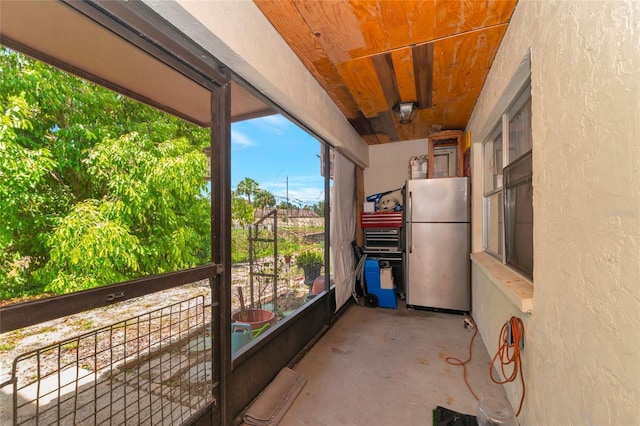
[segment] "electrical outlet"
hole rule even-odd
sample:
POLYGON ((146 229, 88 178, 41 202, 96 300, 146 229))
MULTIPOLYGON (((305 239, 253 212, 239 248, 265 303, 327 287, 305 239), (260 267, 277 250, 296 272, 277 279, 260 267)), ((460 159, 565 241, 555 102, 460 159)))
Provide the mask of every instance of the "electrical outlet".
POLYGON ((513 346, 514 342, 513 341, 513 335, 512 331, 511 322, 509 321, 507 321, 505 325, 506 327, 506 339, 505 337, 506 342, 509 346, 513 346))
MULTIPOLYGON (((513 347, 515 345, 512 327, 511 321, 507 321, 505 325, 506 331, 505 342, 509 347, 513 347)), ((522 335, 517 343, 521 351, 524 347, 524 335, 522 335)))

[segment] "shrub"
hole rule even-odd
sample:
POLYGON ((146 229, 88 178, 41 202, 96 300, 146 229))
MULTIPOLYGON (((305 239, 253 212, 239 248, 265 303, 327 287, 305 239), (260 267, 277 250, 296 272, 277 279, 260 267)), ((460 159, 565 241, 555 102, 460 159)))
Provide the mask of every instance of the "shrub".
POLYGON ((297 254, 295 262, 297 266, 302 267, 309 265, 322 265, 324 260, 323 254, 316 250, 310 249, 305 249, 297 254))

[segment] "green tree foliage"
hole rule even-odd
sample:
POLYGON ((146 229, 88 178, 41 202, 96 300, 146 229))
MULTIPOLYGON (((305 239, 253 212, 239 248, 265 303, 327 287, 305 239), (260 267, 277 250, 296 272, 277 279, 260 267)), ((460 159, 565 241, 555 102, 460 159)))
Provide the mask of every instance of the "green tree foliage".
POLYGON ((241 196, 246 196, 247 201, 251 206, 252 202, 251 198, 259 189, 259 184, 254 180, 246 176, 242 181, 239 182, 236 189, 236 193, 241 196))
POLYGON ((280 209, 299 209, 301 205, 301 204, 293 202, 294 201, 285 202, 287 201, 281 201, 281 202, 277 204, 277 208, 280 209))
POLYGON ((210 216, 204 176, 207 163, 201 149, 208 144, 209 131, 7 49, 0 47, 0 194, 0 299, 44 292, 62 293, 126 280, 148 274, 162 273, 202 264, 210 258, 210 216))
POLYGON ((235 223, 244 228, 248 226, 254 222, 254 213, 257 208, 266 208, 275 206, 275 196, 270 192, 259 187, 258 182, 246 176, 242 181, 239 182, 235 190, 232 194, 232 217, 235 223))
POLYGON ((318 216, 323 217, 324 217, 324 208, 325 204, 324 200, 320 200, 322 201, 319 201, 315 204, 311 206, 311 208, 318 216))
POLYGON ((276 200, 274 194, 267 190, 262 189, 258 188, 254 193, 255 197, 254 198, 255 206, 258 208, 273 208, 276 204, 276 200))
POLYGON ((232 220, 243 228, 245 228, 252 224, 254 220, 254 214, 255 210, 251 204, 246 200, 242 197, 238 196, 236 192, 232 192, 232 220))

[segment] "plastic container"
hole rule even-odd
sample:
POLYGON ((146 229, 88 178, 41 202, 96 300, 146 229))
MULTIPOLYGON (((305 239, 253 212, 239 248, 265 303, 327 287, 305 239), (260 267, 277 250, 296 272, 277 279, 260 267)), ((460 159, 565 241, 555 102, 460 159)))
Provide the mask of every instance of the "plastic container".
POLYGON ((494 398, 486 397, 480 399, 478 406, 477 421, 479 426, 518 426, 515 415, 509 403, 505 400, 501 400, 494 398))
POLYGON ((232 354, 236 352, 251 341, 253 337, 253 331, 251 325, 249 324, 235 322, 231 324, 231 328, 232 354))
POLYGON ((250 324, 253 330, 259 329, 268 323, 272 326, 276 325, 277 319, 274 312, 266 310, 258 309, 246 309, 246 316, 243 318, 240 311, 232 314, 232 319, 238 322, 250 324))

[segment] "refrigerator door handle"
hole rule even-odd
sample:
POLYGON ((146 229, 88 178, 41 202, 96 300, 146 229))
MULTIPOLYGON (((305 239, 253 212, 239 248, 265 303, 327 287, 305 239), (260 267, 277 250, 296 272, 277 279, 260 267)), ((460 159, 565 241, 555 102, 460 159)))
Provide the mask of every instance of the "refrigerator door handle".
POLYGON ((409 192, 407 208, 407 222, 406 224, 407 228, 406 233, 407 231, 407 244, 409 251, 409 253, 412 253, 412 225, 411 227, 412 221, 412 193, 410 190, 409 192))

